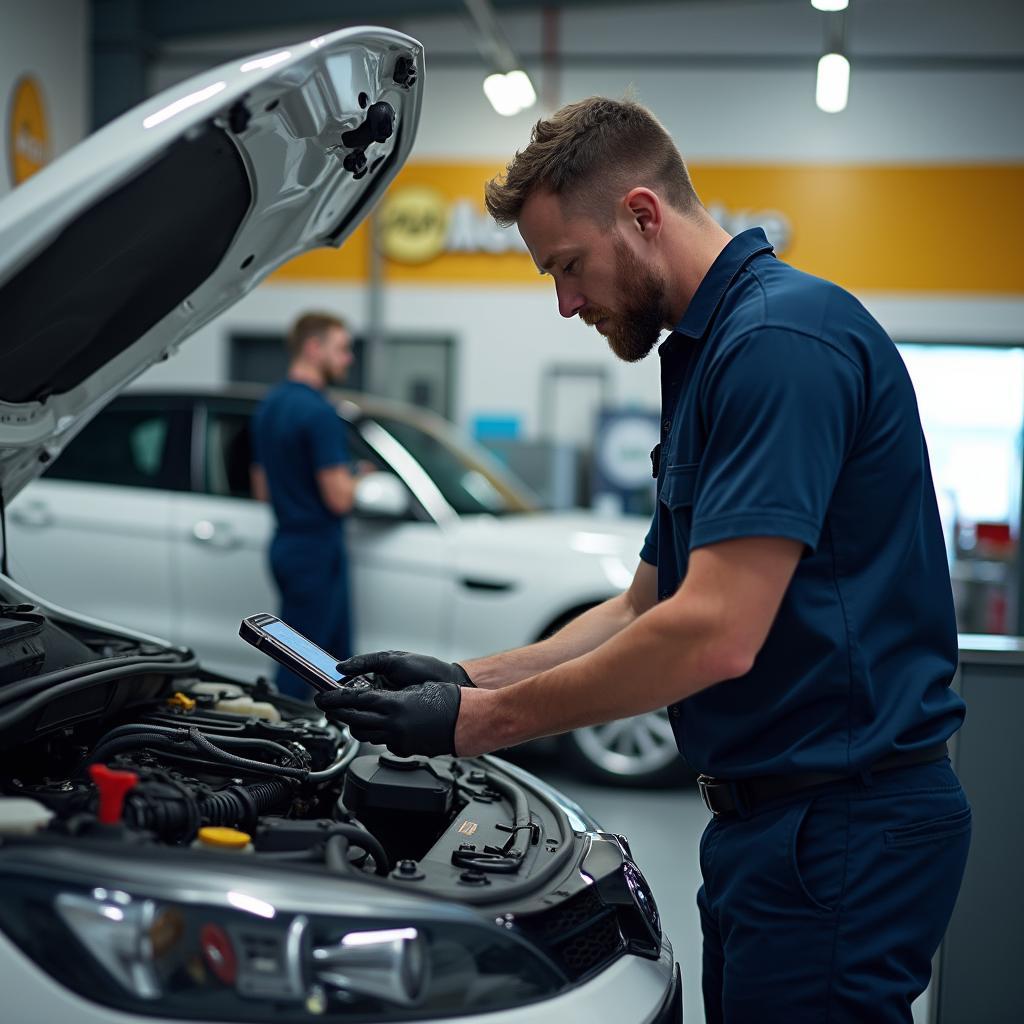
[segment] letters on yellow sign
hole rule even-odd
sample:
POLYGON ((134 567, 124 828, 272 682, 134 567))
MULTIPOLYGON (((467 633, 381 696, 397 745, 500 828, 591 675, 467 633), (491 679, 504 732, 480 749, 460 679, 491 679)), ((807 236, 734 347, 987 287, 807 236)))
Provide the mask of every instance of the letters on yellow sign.
MULTIPOLYGON (((732 234, 754 225, 763 226, 781 256, 802 270, 825 277, 855 291, 1024 295, 1024 280, 1015 246, 1024 228, 1024 163, 995 165, 875 165, 791 164, 747 165, 692 164, 690 169, 697 190, 708 209, 732 234)), ((384 276, 389 285, 431 285, 544 286, 515 228, 500 230, 483 211, 483 183, 501 170, 500 164, 409 163, 395 180, 375 214, 377 246, 384 258, 384 276)), ((367 281, 371 231, 364 224, 340 251, 317 250, 282 266, 273 279, 367 281)))
POLYGON ((32 76, 24 76, 15 83, 10 104, 7 131, 8 162, 13 185, 18 185, 37 172, 49 161, 51 145, 48 124, 40 86, 32 76))

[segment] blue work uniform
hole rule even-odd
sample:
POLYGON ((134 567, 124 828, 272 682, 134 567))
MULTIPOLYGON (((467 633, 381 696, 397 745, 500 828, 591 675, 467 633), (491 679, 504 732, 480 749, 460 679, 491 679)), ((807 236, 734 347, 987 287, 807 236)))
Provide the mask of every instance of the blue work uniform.
POLYGON ((740 537, 784 537, 803 544, 803 554, 752 670, 673 705, 668 712, 680 751, 696 770, 733 783, 740 812, 714 818, 702 838, 700 907, 704 937, 704 991, 707 1022, 911 1021, 910 1001, 923 989, 960 885, 969 843, 970 809, 948 760, 876 773, 870 769, 894 754, 932 749, 954 733, 964 718, 964 704, 950 687, 957 661, 957 634, 945 550, 923 432, 909 375, 891 339, 853 295, 778 261, 760 228, 734 237, 708 271, 680 322, 661 347, 663 435, 656 453, 657 509, 640 557, 657 568, 659 600, 673 595, 684 579, 691 550, 740 537), (744 809, 740 795, 744 780, 823 773, 845 778, 744 809))
MULTIPOLYGON (((280 594, 280 618, 340 660, 351 655, 351 622, 348 563, 344 535, 344 517, 334 514, 323 502, 316 475, 321 469, 346 465, 349 460, 344 424, 323 394, 305 383, 288 380, 273 388, 252 417, 253 462, 264 469, 277 526, 269 551, 270 566, 280 594)), ((282 692, 308 700, 312 694, 309 684, 280 666, 276 683, 282 692)))

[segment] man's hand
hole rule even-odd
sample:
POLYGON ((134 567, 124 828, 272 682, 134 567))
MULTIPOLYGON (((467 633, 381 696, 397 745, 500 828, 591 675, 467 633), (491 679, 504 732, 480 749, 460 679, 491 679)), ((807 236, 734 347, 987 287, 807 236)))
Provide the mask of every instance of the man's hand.
POLYGON ((346 724, 355 738, 361 741, 385 745, 398 756, 455 754, 455 728, 459 715, 462 691, 458 685, 446 682, 428 682, 393 692, 382 690, 354 690, 343 687, 319 694, 315 697, 316 704, 329 718, 346 724))
POLYGON ((371 676, 373 682, 389 690, 398 690, 429 682, 453 683, 461 687, 474 687, 473 682, 461 665, 445 662, 429 656, 399 651, 385 651, 355 656, 337 664, 337 670, 350 677, 365 675, 371 676))

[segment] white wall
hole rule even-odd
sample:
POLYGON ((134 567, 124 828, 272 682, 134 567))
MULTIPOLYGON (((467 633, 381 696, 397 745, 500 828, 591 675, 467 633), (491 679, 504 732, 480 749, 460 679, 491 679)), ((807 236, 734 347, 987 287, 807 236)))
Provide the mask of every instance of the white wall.
MULTIPOLYGON (((800 161, 922 163, 1024 160, 1020 99, 1024 94, 1024 70, 878 70, 858 66, 858 55, 1024 56, 1024 4, 1015 0, 856 0, 849 12, 848 50, 853 64, 850 105, 841 115, 825 115, 814 106, 814 63, 822 51, 824 17, 807 3, 706 0, 699 2, 571 9, 562 14, 560 41, 565 54, 612 54, 608 67, 567 65, 560 73, 559 103, 595 93, 620 95, 631 85, 664 122, 689 160, 740 163, 800 161), (717 68, 705 62, 708 55, 804 56, 807 69, 770 70, 729 60, 717 68), (704 58, 693 67, 657 65, 649 55, 694 54, 704 58)), ((658 405, 657 357, 635 367, 615 362, 601 338, 578 323, 560 320, 549 288, 459 286, 451 288, 394 286, 385 292, 385 330, 454 335, 459 346, 456 414, 466 425, 479 413, 518 412, 529 435, 538 430, 541 373, 551 363, 603 364, 611 370, 615 401, 658 405)), ((424 41, 428 58, 424 109, 413 159, 504 160, 523 145, 541 107, 509 119, 496 116, 481 93, 482 70, 445 64, 444 55, 475 53, 474 37, 464 18, 406 20, 397 26, 424 41)), ((173 361, 151 372, 165 382, 190 383, 226 374, 225 338, 231 330, 258 327, 280 329, 305 305, 340 309, 361 327, 367 314, 365 294, 352 287, 266 284, 206 329, 173 361)), ((1024 273, 1020 297, 860 295, 897 340, 1024 341, 1024 273)), ((540 14, 501 15, 507 35, 520 54, 537 54, 542 46, 540 14)), ((184 49, 254 51, 305 33, 298 30, 275 37, 188 41, 184 49)), ((180 59, 154 66, 153 85, 166 86, 188 73, 180 59)), ((539 86, 545 82, 537 67, 530 67, 539 86)))
POLYGON ((0 0, 0 109, 3 119, 2 132, 3 165, 0 171, 0 198, 11 190, 12 184, 8 155, 9 105, 14 84, 23 74, 31 74, 41 85, 49 129, 53 159, 85 137, 88 126, 89 87, 89 12, 87 0, 0 0))

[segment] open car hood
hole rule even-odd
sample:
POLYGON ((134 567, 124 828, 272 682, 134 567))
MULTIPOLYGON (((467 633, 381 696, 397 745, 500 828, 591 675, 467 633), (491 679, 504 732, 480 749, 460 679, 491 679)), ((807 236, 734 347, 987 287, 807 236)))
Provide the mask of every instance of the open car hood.
POLYGON ((418 123, 423 83, 423 52, 419 42, 390 29, 360 26, 210 70, 148 100, 82 142, 0 202, 0 497, 9 502, 110 399, 204 324, 237 301, 280 264, 319 245, 339 247, 370 210, 409 155, 418 123))

